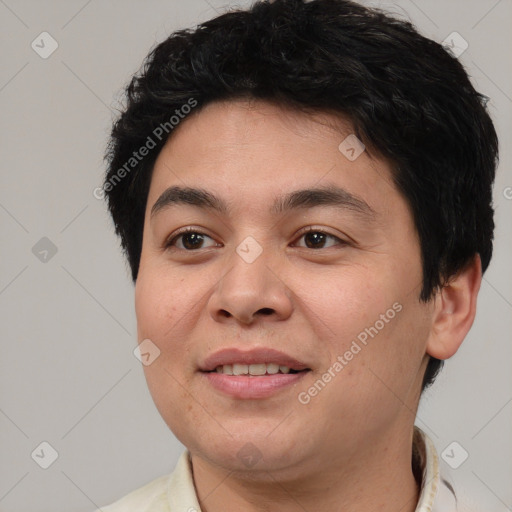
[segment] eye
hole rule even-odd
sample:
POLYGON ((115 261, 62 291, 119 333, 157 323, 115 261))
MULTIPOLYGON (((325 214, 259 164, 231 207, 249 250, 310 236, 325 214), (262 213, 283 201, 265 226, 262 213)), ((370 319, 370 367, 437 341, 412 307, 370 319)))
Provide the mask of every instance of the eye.
POLYGON ((311 249, 322 249, 330 247, 334 245, 346 245, 348 243, 333 235, 313 227, 310 227, 303 231, 299 239, 304 238, 305 243, 305 247, 311 249), (325 245, 327 239, 331 239, 338 243, 334 243, 327 247, 325 245))
MULTIPOLYGON (((164 248, 176 247, 178 249, 189 251, 204 248, 203 244, 206 239, 214 240, 212 238, 192 227, 187 227, 172 235, 172 237, 165 242, 164 248), (181 244, 176 242, 180 240, 181 238, 181 244)), ((215 243, 211 246, 219 245, 215 243)))
MULTIPOLYGON (((213 239, 204 233, 193 227, 187 227, 173 234, 165 243, 164 248, 169 248, 173 247, 180 250, 191 252, 198 249, 219 246, 213 239), (210 239, 214 243, 209 246, 204 245, 206 239, 210 239)), ((302 232, 299 239, 304 238, 306 248, 313 249, 323 249, 338 245, 344 246, 348 244, 338 237, 313 227, 309 227, 302 232), (335 242, 330 245, 326 245, 328 238, 335 242)))

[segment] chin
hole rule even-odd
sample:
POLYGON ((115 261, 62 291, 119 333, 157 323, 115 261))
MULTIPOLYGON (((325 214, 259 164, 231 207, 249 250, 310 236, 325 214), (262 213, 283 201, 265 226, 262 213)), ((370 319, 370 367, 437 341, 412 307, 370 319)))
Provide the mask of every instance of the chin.
POLYGON ((275 435, 269 435, 270 430, 266 429, 260 433, 254 431, 234 433, 232 438, 227 433, 221 438, 210 439, 200 438, 193 439, 189 437, 180 441, 196 456, 206 460, 211 464, 228 471, 233 471, 256 474, 262 472, 266 473, 270 471, 284 470, 297 464, 302 456, 296 448, 303 444, 288 433, 285 429, 281 436, 275 435))

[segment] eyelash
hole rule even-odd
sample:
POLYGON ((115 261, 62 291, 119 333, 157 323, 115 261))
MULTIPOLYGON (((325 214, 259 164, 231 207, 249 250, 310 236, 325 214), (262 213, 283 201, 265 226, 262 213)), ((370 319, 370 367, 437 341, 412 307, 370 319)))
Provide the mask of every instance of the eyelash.
MULTIPOLYGON (((175 241, 181 236, 185 234, 191 233, 195 233, 213 239, 213 238, 193 226, 189 226, 178 231, 165 241, 163 249, 168 249, 173 247, 175 241)), ((300 238, 309 233, 317 233, 325 235, 337 241, 338 245, 345 246, 349 243, 332 234, 317 228, 313 226, 309 226, 299 232, 298 237, 300 238)), ((196 252, 201 249, 190 250, 181 248, 177 250, 188 252, 196 252)), ((310 249, 317 251, 321 249, 327 249, 331 247, 326 247, 328 248, 310 249)))

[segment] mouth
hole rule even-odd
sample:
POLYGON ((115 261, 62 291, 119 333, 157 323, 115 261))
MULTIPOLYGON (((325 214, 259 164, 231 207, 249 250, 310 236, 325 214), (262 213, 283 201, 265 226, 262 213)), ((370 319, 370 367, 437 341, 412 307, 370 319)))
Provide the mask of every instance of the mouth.
POLYGON ((229 375, 248 375, 257 376, 296 373, 310 369, 306 364, 282 352, 270 348, 256 347, 250 350, 244 350, 237 348, 226 348, 209 355, 199 367, 199 371, 210 373, 214 372, 229 375))
POLYGON ((209 356, 199 369, 206 379, 209 386, 223 395, 238 399, 260 399, 267 398, 291 388, 307 375, 312 370, 307 365, 290 356, 274 349, 256 348, 248 351, 233 348, 221 350, 209 356))
POLYGON ((280 365, 276 363, 259 363, 251 364, 236 363, 232 364, 226 364, 217 366, 215 369, 205 373, 218 373, 226 375, 241 376, 245 375, 251 377, 282 374, 296 374, 302 372, 309 371, 309 368, 299 369, 295 369, 285 365, 280 365))

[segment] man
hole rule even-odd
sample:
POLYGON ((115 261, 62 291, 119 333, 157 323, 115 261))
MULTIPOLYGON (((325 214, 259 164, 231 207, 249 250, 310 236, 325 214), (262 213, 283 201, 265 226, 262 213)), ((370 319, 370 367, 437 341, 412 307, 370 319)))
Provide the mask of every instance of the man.
POLYGON ((421 393, 434 381, 443 361, 455 354, 473 323, 481 278, 491 259, 493 230, 492 187, 497 159, 497 138, 482 96, 474 90, 461 64, 440 45, 418 34, 410 24, 346 0, 280 0, 256 3, 249 11, 232 11, 189 31, 178 31, 151 51, 143 70, 127 87, 127 107, 113 127, 108 156, 109 166, 103 188, 133 276, 140 352, 146 356, 145 374, 154 402, 172 432, 187 447, 173 473, 148 483, 103 511, 318 511, 445 512, 459 510, 451 484, 440 476, 438 455, 430 438, 413 424, 421 393))

